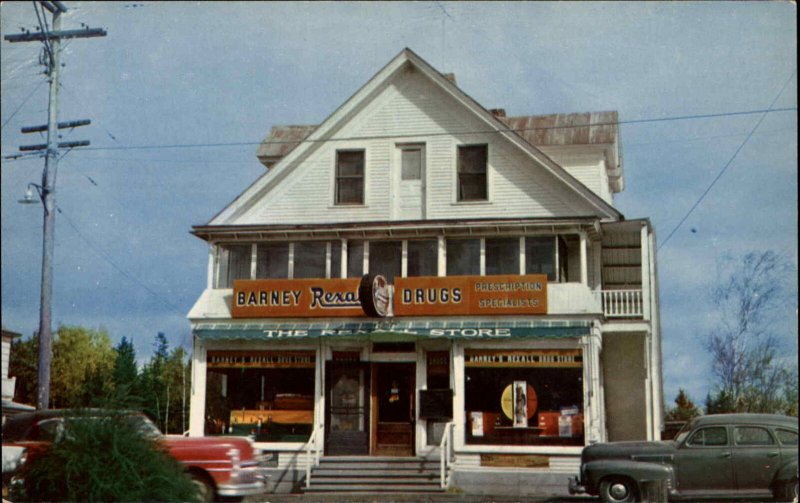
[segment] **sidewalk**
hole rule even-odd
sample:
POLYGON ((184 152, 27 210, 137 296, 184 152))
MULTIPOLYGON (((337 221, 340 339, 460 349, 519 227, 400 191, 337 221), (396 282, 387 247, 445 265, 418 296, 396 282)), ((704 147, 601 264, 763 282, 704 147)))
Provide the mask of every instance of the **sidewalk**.
POLYGON ((286 494, 268 494, 247 497, 243 503, 413 503, 454 503, 458 502, 471 503, 587 503, 596 501, 596 498, 588 497, 570 497, 551 495, 516 497, 497 495, 474 495, 450 493, 440 494, 286 494))

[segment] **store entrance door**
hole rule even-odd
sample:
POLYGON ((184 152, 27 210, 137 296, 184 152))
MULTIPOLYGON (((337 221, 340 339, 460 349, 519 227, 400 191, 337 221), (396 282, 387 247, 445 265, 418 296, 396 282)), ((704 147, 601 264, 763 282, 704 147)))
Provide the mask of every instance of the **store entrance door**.
POLYGON ((325 455, 369 455, 369 377, 369 368, 367 364, 351 362, 327 362, 326 371, 326 388, 325 455))
POLYGON ((372 455, 397 456, 410 456, 414 455, 415 381, 415 363, 372 363, 373 389, 372 399, 373 415, 372 428, 373 434, 372 455))

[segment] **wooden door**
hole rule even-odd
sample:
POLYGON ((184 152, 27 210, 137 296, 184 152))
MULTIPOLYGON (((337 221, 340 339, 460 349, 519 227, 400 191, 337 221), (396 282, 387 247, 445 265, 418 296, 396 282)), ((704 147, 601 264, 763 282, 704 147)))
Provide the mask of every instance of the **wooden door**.
POLYGON ((374 384, 372 397, 373 409, 373 432, 372 451, 373 455, 398 456, 412 456, 414 452, 415 398, 415 363, 375 363, 372 368, 373 380, 374 384))

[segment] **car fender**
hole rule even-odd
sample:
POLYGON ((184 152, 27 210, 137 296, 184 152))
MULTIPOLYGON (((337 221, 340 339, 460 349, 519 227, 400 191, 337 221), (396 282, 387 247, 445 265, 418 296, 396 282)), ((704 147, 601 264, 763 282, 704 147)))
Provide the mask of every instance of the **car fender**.
POLYGON ((798 460, 794 459, 783 465, 776 473, 773 480, 773 487, 781 483, 788 481, 797 479, 798 475, 798 460))
POLYGON ((601 480, 609 476, 619 476, 629 478, 640 484, 645 481, 674 480, 674 471, 672 466, 659 463, 637 461, 622 459, 611 459, 592 461, 584 464, 582 468, 582 480, 589 494, 596 494, 601 480))

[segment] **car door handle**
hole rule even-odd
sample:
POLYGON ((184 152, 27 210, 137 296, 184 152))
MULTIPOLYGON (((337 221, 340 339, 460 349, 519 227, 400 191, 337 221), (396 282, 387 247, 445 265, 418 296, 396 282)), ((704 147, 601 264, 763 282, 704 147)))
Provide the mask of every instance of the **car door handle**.
POLYGON ((772 452, 767 453, 767 456, 770 457, 777 457, 779 454, 779 452, 772 451, 772 452))
POLYGON ((723 459, 732 457, 730 452, 723 452, 725 453, 721 453, 719 457, 723 459))

